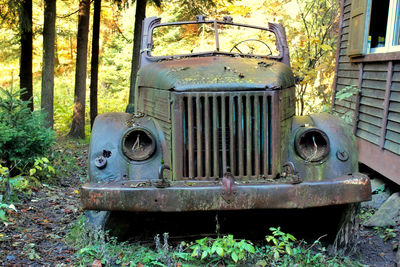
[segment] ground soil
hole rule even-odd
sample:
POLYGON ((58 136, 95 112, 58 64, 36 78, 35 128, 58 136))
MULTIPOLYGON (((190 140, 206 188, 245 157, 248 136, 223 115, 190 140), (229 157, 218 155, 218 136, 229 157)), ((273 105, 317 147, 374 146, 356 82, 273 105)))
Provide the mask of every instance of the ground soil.
MULTIPOLYGON (((66 244, 65 238, 72 224, 83 212, 80 207, 79 190, 82 177, 86 177, 85 169, 87 159, 86 146, 83 146, 81 152, 76 155, 77 164, 83 167, 78 171, 74 171, 62 179, 56 180, 53 184, 34 189, 31 196, 23 198, 21 202, 15 205, 17 210, 9 215, 10 221, 8 225, 0 224, 0 266, 21 265, 40 266, 62 264, 71 265, 77 261, 75 248, 71 247, 66 244)), ((395 257, 398 245, 397 241, 400 232, 397 227, 397 237, 384 241, 376 230, 361 227, 359 240, 356 246, 356 251, 352 257, 369 266, 397 266, 395 257)))
MULTIPOLYGON (((374 229, 362 227, 360 234, 360 239, 356 247, 357 251, 353 257, 357 259, 358 258, 361 262, 370 266, 385 267, 391 267, 396 266, 396 255, 398 247, 398 237, 390 240, 384 241, 374 229)), ((397 228, 397 236, 399 236, 400 234, 399 228, 397 228)))

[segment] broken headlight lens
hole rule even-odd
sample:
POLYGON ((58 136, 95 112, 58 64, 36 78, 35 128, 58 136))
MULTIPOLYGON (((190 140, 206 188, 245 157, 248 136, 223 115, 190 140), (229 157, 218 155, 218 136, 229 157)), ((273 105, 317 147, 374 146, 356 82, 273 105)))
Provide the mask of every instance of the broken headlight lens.
POLYGON ((151 132, 146 129, 140 127, 136 127, 128 130, 124 135, 122 141, 122 148, 123 152, 129 159, 137 161, 142 161, 147 159, 151 157, 154 153, 156 149, 156 144, 155 139, 151 132))

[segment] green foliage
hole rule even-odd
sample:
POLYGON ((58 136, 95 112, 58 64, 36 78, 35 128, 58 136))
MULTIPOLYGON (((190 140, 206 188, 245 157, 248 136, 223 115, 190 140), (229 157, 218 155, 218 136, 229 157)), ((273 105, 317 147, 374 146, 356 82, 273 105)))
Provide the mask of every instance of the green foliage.
POLYGON ((140 263, 146 266, 167 266, 158 259, 163 257, 163 253, 157 252, 146 247, 136 244, 131 244, 124 242, 118 242, 116 238, 111 236, 106 232, 99 230, 95 230, 88 226, 85 216, 81 216, 74 224, 67 235, 66 240, 68 244, 78 248, 77 256, 79 260, 78 264, 82 266, 87 266, 92 264, 95 260, 99 260, 108 267, 115 264, 125 266, 136 266, 140 263))
POLYGON ((335 96, 338 101, 340 101, 348 99, 354 95, 358 92, 360 91, 358 87, 354 85, 349 85, 351 86, 347 86, 337 92, 335 96))
POLYGON ((375 210, 371 208, 372 209, 368 208, 361 208, 359 215, 358 215, 361 220, 361 222, 366 222, 371 216, 372 218, 372 216, 375 212, 375 210))
POLYGON ((38 157, 40 158, 36 158, 33 166, 29 171, 29 176, 33 176, 37 175, 40 177, 52 178, 50 177, 55 174, 55 169, 48 163, 50 163, 48 159, 45 157, 38 157))
POLYGON ((272 244, 271 248, 276 259, 280 257, 280 255, 286 254, 291 255, 292 255, 292 251, 293 243, 296 239, 293 235, 286 233, 282 232, 279 227, 275 228, 271 226, 270 231, 272 231, 272 235, 270 235, 266 236, 266 241, 272 244))
POLYGON ((396 237, 397 236, 396 229, 395 229, 388 227, 373 227, 374 231, 379 234, 379 237, 383 239, 385 241, 387 241, 396 237))
POLYGON ((325 249, 318 240, 308 247, 305 241, 298 242, 293 235, 281 231, 279 227, 271 228, 272 234, 265 237, 271 245, 260 246, 256 247, 249 241, 236 239, 231 235, 214 238, 206 237, 190 243, 181 242, 175 249, 168 244, 168 233, 164 233, 162 243, 158 234, 154 239, 155 249, 135 243, 119 242, 106 232, 95 230, 88 226, 85 219, 82 215, 74 224, 66 238, 67 243, 77 249, 78 265, 85 266, 90 265, 96 260, 107 266, 113 265, 126 266, 136 266, 140 264, 146 266, 296 266, 318 266, 322 267, 357 266, 363 266, 357 262, 344 257, 328 257, 325 249), (277 258, 276 252, 280 255, 277 258))
MULTIPOLYGON (((359 88, 358 87, 354 85, 349 85, 351 86, 347 86, 337 92, 336 93, 335 97, 337 101, 339 101, 348 100, 359 92, 359 88)), ((351 110, 348 111, 340 116, 346 123, 351 124, 353 119, 353 113, 355 113, 351 110)))
POLYGON ((254 254, 255 250, 254 246, 247 240, 241 240, 239 241, 233 238, 233 235, 228 235, 221 238, 214 239, 206 237, 200 240, 196 240, 194 244, 190 245, 189 248, 192 252, 175 252, 175 256, 178 258, 189 261, 196 261, 200 259, 200 262, 218 263, 231 264, 241 262, 245 262, 249 254, 254 254))
POLYGON ((352 261, 348 258, 342 257, 328 257, 326 254, 326 250, 321 244, 319 240, 317 240, 311 245, 309 247, 305 241, 297 242, 295 237, 290 234, 282 232, 279 227, 270 227, 272 235, 266 235, 266 241, 272 244, 261 247, 258 247, 256 251, 257 255, 257 266, 307 266, 311 267, 316 266, 333 266, 337 267, 342 266, 363 266, 357 262, 352 261))
POLYGON ((11 211, 11 210, 16 212, 17 211, 14 205, 12 204, 7 204, 0 202, 0 222, 7 224, 8 222, 7 212, 11 211))
POLYGON ((8 168, 15 167, 22 171, 27 166, 34 164, 36 158, 46 154, 54 143, 55 134, 52 130, 45 127, 43 122, 44 116, 40 111, 31 112, 28 107, 28 102, 19 100, 20 91, 5 90, 0 87, 0 133, 0 159, 8 168))

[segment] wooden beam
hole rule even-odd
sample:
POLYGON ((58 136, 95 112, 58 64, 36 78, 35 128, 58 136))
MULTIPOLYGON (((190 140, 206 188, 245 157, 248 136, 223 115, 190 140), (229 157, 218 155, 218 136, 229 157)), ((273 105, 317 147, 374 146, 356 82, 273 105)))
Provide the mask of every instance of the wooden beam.
POLYGON ((391 61, 400 60, 400 52, 391 52, 387 53, 380 53, 368 54, 364 56, 352 58, 350 60, 351 63, 368 62, 387 61, 391 61))
POLYGON ((359 155, 359 162, 360 162, 380 173, 394 182, 400 185, 400 174, 399 170, 400 162, 400 155, 398 155, 386 150, 382 150, 379 146, 371 143, 358 137, 356 143, 359 155))
POLYGON ((363 76, 363 70, 364 64, 360 62, 359 67, 358 88, 358 90, 356 94, 356 101, 354 110, 353 125, 353 134, 356 135, 359 118, 359 111, 360 105, 361 91, 363 76))
POLYGON ((390 91, 392 82, 393 70, 393 61, 389 61, 388 65, 387 74, 386 86, 385 91, 384 106, 382 124, 380 140, 380 148, 383 149, 385 140, 387 123, 389 109, 390 99, 390 91))

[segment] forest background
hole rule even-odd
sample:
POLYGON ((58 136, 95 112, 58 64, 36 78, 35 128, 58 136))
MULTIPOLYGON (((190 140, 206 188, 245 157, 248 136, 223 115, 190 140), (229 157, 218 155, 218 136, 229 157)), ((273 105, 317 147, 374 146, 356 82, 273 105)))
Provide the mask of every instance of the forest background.
MULTIPOLYGON (((267 25, 267 22, 277 22, 283 24, 286 30, 291 59, 291 65, 295 75, 303 80, 297 84, 297 115, 329 110, 330 106, 336 52, 337 34, 339 23, 339 0, 283 0, 194 0, 168 0, 164 1, 148 1, 146 7, 146 16, 160 16, 163 22, 183 20, 194 20, 196 14, 204 14, 210 19, 220 19, 227 15, 232 16, 235 22, 256 25, 267 25)), ((136 2, 125 1, 110 1, 102 0, 101 6, 98 78, 98 113, 114 111, 124 111, 128 103, 131 72, 136 2)), ((54 128, 59 135, 65 135, 70 131, 73 116, 76 61, 79 49, 77 43, 79 6, 83 0, 57 0, 54 79, 54 128)), ((21 21, 16 17, 3 19, 10 14, 10 4, 14 0, 0 0, 0 13, 3 17, 0 29, 0 87, 9 91, 22 87, 19 77, 21 50, 20 42, 21 34, 21 21)), ((32 0, 32 16, 33 52, 32 67, 33 101, 34 109, 40 109, 43 65, 43 34, 45 23, 44 17, 45 1, 32 0)), ((88 65, 84 88, 88 88, 90 82, 91 64, 90 65, 93 31, 93 1, 91 1, 89 35, 87 53, 82 53, 87 57, 88 65)), ((90 134, 89 97, 89 90, 86 90, 85 128, 86 136, 90 134)), ((140 4, 147 1, 136 1, 140 4)))

